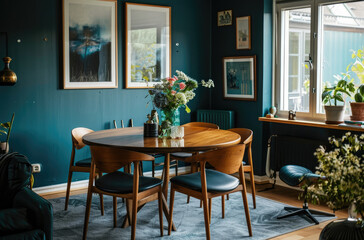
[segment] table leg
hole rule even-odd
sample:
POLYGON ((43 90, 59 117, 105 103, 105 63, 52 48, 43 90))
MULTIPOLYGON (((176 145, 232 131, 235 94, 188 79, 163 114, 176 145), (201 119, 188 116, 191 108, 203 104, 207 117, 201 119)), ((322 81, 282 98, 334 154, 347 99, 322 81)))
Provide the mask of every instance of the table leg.
MULTIPOLYGON (((162 189, 163 195, 163 210, 167 220, 168 218, 169 220, 169 209, 167 201, 168 197, 169 176, 170 160, 170 154, 168 153, 165 154, 164 167, 164 176, 162 189)), ((175 231, 177 230, 173 222, 172 225, 172 230, 175 231)))

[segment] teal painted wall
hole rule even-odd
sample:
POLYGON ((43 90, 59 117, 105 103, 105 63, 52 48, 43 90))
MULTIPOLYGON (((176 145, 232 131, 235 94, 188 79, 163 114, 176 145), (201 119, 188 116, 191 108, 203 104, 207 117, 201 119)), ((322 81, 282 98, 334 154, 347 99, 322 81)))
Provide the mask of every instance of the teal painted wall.
MULTIPOLYGON (((97 130, 112 128, 112 119, 128 121, 132 117, 136 126, 142 125, 150 108, 146 108, 146 90, 131 90, 123 89, 124 83, 124 11, 125 1, 118 1, 118 79, 119 87, 115 89, 77 90, 64 90, 59 87, 62 80, 62 5, 61 0, 1 0, 0 5, 0 31, 6 31, 9 35, 9 54, 13 59, 11 66, 18 76, 18 83, 11 87, 0 86, 0 101, 2 105, 0 113, 0 122, 9 121, 13 112, 16 113, 14 126, 10 141, 11 150, 25 154, 32 163, 40 163, 44 166, 42 172, 35 175, 35 187, 57 184, 66 182, 71 150, 71 129, 81 126, 97 130), (46 37, 49 41, 42 41, 46 37)), ((196 79, 208 79, 211 75, 210 65, 211 57, 211 10, 210 0, 156 0, 142 1, 133 2, 172 6, 172 70, 182 70, 196 79), (179 48, 174 44, 180 43, 179 48)), ((197 93, 198 97, 193 100, 189 106, 192 111, 201 108, 209 108, 209 93, 201 88, 197 93)), ((194 116, 181 111, 181 123, 189 122, 194 116)), ((73 180, 87 179, 87 174, 75 173, 73 180)), ((81 158, 90 156, 88 150, 82 150, 78 157, 81 158)), ((0 57, 5 54, 0 44, 0 57)), ((151 168, 147 164, 146 171, 151 168)))
POLYGON ((212 76, 215 82, 215 87, 213 90, 213 95, 212 108, 219 109, 234 110, 236 115, 235 123, 236 127, 240 127, 252 129, 254 133, 253 148, 254 173, 260 175, 264 175, 265 159, 265 153, 266 145, 263 141, 263 125, 258 121, 258 117, 264 116, 271 104, 271 92, 272 34, 272 0, 267 0, 247 1, 225 0, 223 1, 212 1, 212 70, 212 76), (240 56, 250 56, 256 55, 257 100, 258 101, 225 100, 223 97, 223 74, 222 61, 223 57, 240 56), (236 28, 235 17, 251 16, 251 40, 252 44, 250 50, 236 50, 236 28), (217 11, 232 10, 233 18, 233 25, 217 27, 217 11))

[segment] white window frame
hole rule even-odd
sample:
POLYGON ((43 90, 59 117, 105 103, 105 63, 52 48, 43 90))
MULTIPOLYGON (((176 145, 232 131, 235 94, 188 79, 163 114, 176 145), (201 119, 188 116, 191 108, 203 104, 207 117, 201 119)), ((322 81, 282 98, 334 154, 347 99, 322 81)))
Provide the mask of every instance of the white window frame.
POLYGON ((272 103, 278 110, 277 117, 288 118, 288 111, 279 110, 281 86, 280 78, 283 67, 282 67, 288 59, 283 59, 282 64, 280 60, 283 52, 280 46, 281 39, 283 34, 281 30, 282 26, 281 12, 285 10, 292 10, 300 8, 311 8, 310 47, 310 54, 312 61, 312 65, 313 67, 310 72, 309 105, 309 112, 297 112, 297 118, 311 120, 323 120, 326 114, 318 113, 319 100, 321 102, 321 86, 317 86, 317 78, 321 75, 320 70, 317 66, 321 59, 319 59, 318 49, 321 49, 322 43, 321 28, 321 22, 319 22, 320 11, 319 7, 332 4, 356 2, 360 0, 333 0, 329 1, 325 0, 295 0, 289 1, 285 0, 274 0, 273 5, 274 16, 273 25, 274 40, 273 55, 273 76, 272 103))

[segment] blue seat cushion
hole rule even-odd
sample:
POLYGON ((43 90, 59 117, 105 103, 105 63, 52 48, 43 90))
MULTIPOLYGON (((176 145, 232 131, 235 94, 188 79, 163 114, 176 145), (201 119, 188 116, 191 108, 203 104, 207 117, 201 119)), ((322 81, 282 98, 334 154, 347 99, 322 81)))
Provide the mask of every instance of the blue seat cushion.
POLYGON ((86 167, 90 167, 91 165, 91 158, 86 159, 80 160, 75 163, 75 166, 86 167))
MULTIPOLYGON (((186 158, 191 157, 193 154, 192 153, 184 152, 178 152, 174 153, 171 153, 171 157, 175 156, 173 157, 186 158)), ((200 154, 204 152, 201 152, 203 151, 199 152, 200 154)))
POLYGON ((283 167, 282 167, 279 172, 279 177, 282 181, 291 186, 298 186, 303 180, 308 179, 320 178, 320 175, 312 173, 312 171, 304 167, 295 165, 287 165, 283 167))
MULTIPOLYGON (((240 184, 239 179, 233 176, 214 170, 210 169, 206 169, 205 172, 206 172, 207 190, 209 192, 225 192, 233 190, 240 184)), ((201 184, 201 175, 200 171, 195 173, 189 174, 173 177, 170 181, 174 184, 178 185, 197 191, 202 191, 201 184)))
MULTIPOLYGON (((123 172, 118 171, 106 174, 99 178, 95 182, 95 186, 101 190, 105 191, 105 192, 125 194, 133 192, 133 175, 123 172)), ((162 180, 156 178, 140 176, 139 179, 139 192, 141 192, 152 188, 162 184, 162 180)))

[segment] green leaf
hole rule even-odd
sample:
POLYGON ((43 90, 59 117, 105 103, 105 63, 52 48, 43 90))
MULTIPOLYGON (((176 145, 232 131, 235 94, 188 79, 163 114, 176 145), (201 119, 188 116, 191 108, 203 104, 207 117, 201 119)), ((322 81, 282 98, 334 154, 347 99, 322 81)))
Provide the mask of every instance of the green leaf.
POLYGON ((327 101, 331 98, 331 94, 333 91, 334 90, 329 90, 326 88, 322 94, 322 100, 323 102, 326 98, 327 100, 327 101))
POLYGON ((357 93, 356 93, 354 97, 356 103, 357 102, 363 102, 363 98, 361 94, 357 93))
POLYGON ((190 113, 191 112, 190 108, 186 105, 185 104, 185 109, 187 113, 190 113))
POLYGON ((2 130, 0 130, 0 133, 2 133, 6 135, 8 133, 6 131, 2 130))
POLYGON ((342 96, 343 95, 337 95, 333 97, 335 98, 333 99, 336 99, 338 101, 344 102, 344 100, 342 96))
POLYGON ((359 88, 359 92, 363 97, 364 95, 364 85, 361 85, 359 88))

